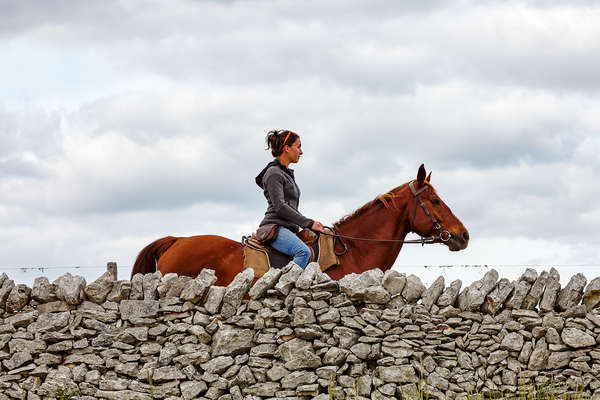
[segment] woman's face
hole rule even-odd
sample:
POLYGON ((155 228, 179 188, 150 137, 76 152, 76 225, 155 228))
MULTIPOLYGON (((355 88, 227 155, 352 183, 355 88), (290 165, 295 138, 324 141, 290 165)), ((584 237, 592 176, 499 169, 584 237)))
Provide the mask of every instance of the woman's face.
POLYGON ((299 137, 294 142, 291 146, 286 146, 287 148, 287 154, 291 163, 296 163, 298 162, 300 157, 303 153, 301 147, 301 141, 299 137))

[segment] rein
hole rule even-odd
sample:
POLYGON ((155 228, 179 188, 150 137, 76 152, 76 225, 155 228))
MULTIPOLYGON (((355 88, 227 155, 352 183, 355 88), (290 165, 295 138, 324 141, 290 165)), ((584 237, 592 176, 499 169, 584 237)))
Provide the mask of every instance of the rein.
POLYGON ((414 181, 410 181, 409 186, 415 198, 415 204, 412 218, 411 219, 411 231, 414 231, 414 223, 418 204, 422 207, 426 215, 429 216, 432 221, 434 228, 439 231, 439 235, 426 237, 422 236, 418 239, 409 240, 399 239, 383 239, 363 238, 348 236, 337 233, 334 227, 325 227, 331 230, 333 234, 322 232, 321 234, 334 237, 334 250, 335 248, 335 241, 337 238, 344 249, 340 254, 334 251, 337 256, 340 256, 346 254, 348 250, 347 244, 341 239, 346 239, 350 240, 389 243, 418 244, 424 245, 436 243, 436 239, 442 242, 446 242, 450 240, 452 236, 450 232, 443 229, 435 217, 431 214, 426 205, 421 198, 420 195, 426 188, 426 185, 418 190, 416 190, 413 185, 414 181))

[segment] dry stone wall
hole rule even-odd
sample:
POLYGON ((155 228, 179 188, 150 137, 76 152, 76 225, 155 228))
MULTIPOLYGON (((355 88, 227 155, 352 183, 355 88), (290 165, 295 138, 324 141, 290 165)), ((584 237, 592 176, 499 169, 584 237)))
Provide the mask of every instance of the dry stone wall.
POLYGON ((75 392, 78 399, 220 399, 224 400, 295 399, 387 399, 406 398, 419 387, 429 393, 429 398, 466 399, 468 393, 516 392, 527 384, 551 379, 565 391, 581 393, 585 397, 600 400, 600 277, 588 283, 582 274, 575 275, 563 289, 556 269, 540 274, 528 268, 517 281, 500 280, 496 271, 491 269, 480 280, 462 289, 460 280, 446 284, 441 276, 427 289, 417 276, 375 269, 334 282, 313 263, 303 270, 294 264, 269 271, 253 285, 253 270, 244 271, 227 287, 215 287, 216 278, 212 270, 203 270, 196 279, 158 273, 134 276, 131 281, 116 281, 116 265, 109 263, 108 272, 90 285, 81 277, 66 274, 51 284, 47 278, 37 278, 33 288, 15 284, 5 275, 0 276, 0 399, 54 399, 57 389, 75 392))

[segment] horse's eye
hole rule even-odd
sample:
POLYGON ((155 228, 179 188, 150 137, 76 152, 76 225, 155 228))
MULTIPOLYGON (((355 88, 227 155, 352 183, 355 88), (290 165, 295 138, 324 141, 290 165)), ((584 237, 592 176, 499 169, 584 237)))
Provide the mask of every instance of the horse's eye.
POLYGON ((439 199, 435 198, 434 197, 431 201, 432 204, 437 206, 441 204, 440 203, 439 199))

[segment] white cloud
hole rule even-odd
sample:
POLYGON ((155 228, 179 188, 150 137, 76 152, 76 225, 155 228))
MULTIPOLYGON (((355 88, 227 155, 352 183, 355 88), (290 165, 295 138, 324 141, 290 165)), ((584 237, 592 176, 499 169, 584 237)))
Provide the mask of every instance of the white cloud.
POLYGON ((594 3, 487 2, 483 5, 467 1, 451 5, 435 1, 413 3, 363 2, 278 2, 199 2, 143 3, 89 2, 78 4, 55 0, 33 7, 21 2, 6 10, 0 30, 0 50, 10 57, 0 68, 0 84, 4 89, 0 105, 0 238, 4 265, 102 264, 110 258, 129 266, 140 248, 158 236, 217 233, 237 238, 260 222, 266 204, 253 178, 270 158, 264 147, 264 135, 272 128, 292 128, 301 134, 305 154, 295 171, 302 190, 302 211, 329 224, 380 194, 413 178, 421 161, 433 172, 433 184, 471 233, 472 243, 465 252, 450 253, 442 246, 403 250, 397 263, 450 264, 487 263, 597 263, 597 235, 600 158, 598 81, 600 8, 594 3))

